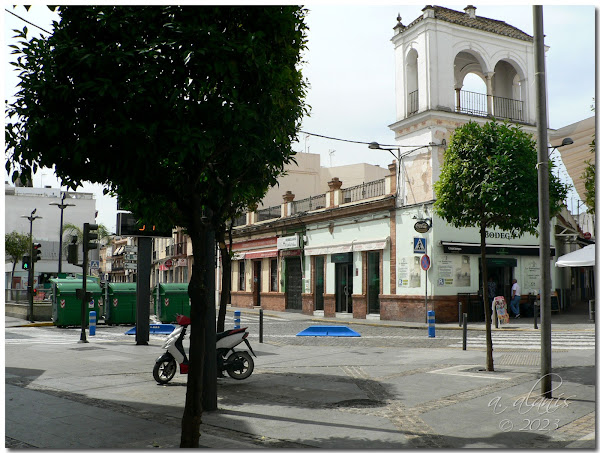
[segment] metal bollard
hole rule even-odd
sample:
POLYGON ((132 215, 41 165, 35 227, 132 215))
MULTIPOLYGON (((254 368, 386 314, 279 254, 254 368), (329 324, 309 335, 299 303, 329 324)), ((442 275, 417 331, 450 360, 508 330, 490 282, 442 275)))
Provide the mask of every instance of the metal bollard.
POLYGON ((259 311, 259 343, 263 343, 263 310, 262 307, 259 311))
POLYGON ((468 314, 464 313, 466 314, 463 314, 464 319, 463 322, 463 350, 466 350, 467 348, 467 330, 468 318, 468 314))
POLYGON ((538 329, 537 319, 538 315, 538 310, 539 310, 538 306, 534 303, 534 329, 538 329))
POLYGON ((240 318, 241 316, 241 311, 237 310, 234 313, 234 328, 239 329, 241 324, 240 318))
POLYGON ((90 337, 95 335, 96 325, 96 312, 94 311, 90 311, 89 314, 89 333, 90 337))
POLYGON ((462 302, 458 302, 458 311, 459 323, 459 327, 462 326, 462 302))
POLYGON ((435 311, 431 310, 427 312, 428 318, 428 334, 429 338, 435 338, 435 311))

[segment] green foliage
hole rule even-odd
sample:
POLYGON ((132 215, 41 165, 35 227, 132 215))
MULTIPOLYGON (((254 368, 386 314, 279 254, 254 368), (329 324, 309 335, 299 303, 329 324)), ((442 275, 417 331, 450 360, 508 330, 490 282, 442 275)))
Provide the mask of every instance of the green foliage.
POLYGON ((11 258, 11 262, 16 263, 21 260, 23 256, 28 252, 31 244, 31 240, 29 234, 22 234, 18 232, 14 231, 13 232, 5 234, 5 252, 6 256, 11 258))
MULTIPOLYGON (((434 206, 437 213, 455 227, 493 227, 508 231, 518 236, 527 233, 536 234, 538 222, 537 154, 535 143, 531 135, 524 132, 517 126, 492 121, 481 125, 475 122, 470 122, 456 129, 444 154, 444 162, 439 180, 434 184, 437 198, 434 206)), ((560 209, 568 188, 560 183, 550 170, 550 208, 551 216, 556 215, 560 209)))
MULTIPOLYGON (((584 181, 585 194, 584 195, 584 201, 588 208, 588 212, 591 214, 595 214, 595 164, 593 160, 589 160, 585 162, 586 166, 583 173, 581 177, 584 181)), ((595 160, 595 137, 590 145, 590 151, 594 156, 595 160)))
POLYGON ((15 31, 21 40, 14 52, 21 81, 17 99, 7 110, 9 120, 6 129, 7 168, 25 176, 39 167, 54 167, 63 184, 73 188, 85 180, 104 184, 132 209, 136 216, 158 226, 169 225, 190 226, 190 213, 199 202, 217 213, 224 207, 259 199, 275 183, 285 164, 293 160, 291 146, 306 108, 303 102, 306 85, 299 70, 300 52, 305 46, 304 10, 294 6, 263 7, 153 6, 144 7, 75 6, 60 8, 61 20, 50 37, 26 41, 26 31, 15 31))

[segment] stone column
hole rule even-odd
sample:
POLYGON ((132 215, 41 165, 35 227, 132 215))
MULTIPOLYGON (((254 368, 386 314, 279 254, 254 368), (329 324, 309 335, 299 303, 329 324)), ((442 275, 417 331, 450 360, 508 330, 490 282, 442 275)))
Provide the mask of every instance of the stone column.
POLYGON ((295 194, 294 194, 290 191, 286 191, 286 192, 283 196, 283 202, 284 200, 283 209, 283 217, 287 217, 292 214, 291 209, 291 204, 295 198, 295 194))
POLYGON ((334 177, 331 181, 328 182, 329 189, 330 189, 328 194, 329 198, 328 207, 331 208, 339 205, 340 189, 342 185, 342 181, 340 181, 338 177, 334 177))

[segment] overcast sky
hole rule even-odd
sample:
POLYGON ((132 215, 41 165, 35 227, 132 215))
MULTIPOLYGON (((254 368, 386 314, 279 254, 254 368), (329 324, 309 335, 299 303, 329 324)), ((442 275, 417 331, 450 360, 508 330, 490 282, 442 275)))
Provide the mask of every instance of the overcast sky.
MULTIPOLYGON (((328 5, 308 5, 308 50, 305 55, 304 74, 310 84, 307 101, 311 108, 311 115, 304 120, 301 129, 307 132, 347 140, 366 142, 377 141, 383 144, 394 144, 394 135, 388 126, 396 121, 395 114, 394 54, 391 40, 398 13, 406 26, 420 15, 425 3, 399 4, 382 3, 378 6, 333 3, 328 5)), ((545 43, 549 48, 546 64, 550 127, 556 129, 592 116, 591 106, 595 95, 595 60, 596 56, 595 19, 595 3, 580 1, 578 6, 561 6, 545 2, 543 7, 545 43)), ((320 154, 322 166, 335 166, 363 162, 385 166, 391 162, 391 156, 385 151, 369 150, 366 145, 355 144, 300 134, 295 150, 320 154)), ((489 6, 485 3, 473 3, 477 8, 477 15, 504 21, 533 36, 533 15, 531 5, 489 6)), ((14 68, 7 63, 12 58, 8 46, 12 40, 12 29, 26 27, 35 34, 40 31, 5 11, 3 15, 5 83, 5 99, 10 99, 18 82, 14 68)), ((97 195, 98 221, 114 232, 116 220, 116 201, 101 196, 101 188, 87 185, 80 191, 94 191, 97 195)), ((28 13, 22 6, 8 9, 49 31, 56 16, 43 5, 34 5, 28 13)), ((34 178, 35 186, 50 185, 54 187, 60 186, 50 169, 38 172, 34 178)), ((467 3, 437 3, 462 12, 467 3)))

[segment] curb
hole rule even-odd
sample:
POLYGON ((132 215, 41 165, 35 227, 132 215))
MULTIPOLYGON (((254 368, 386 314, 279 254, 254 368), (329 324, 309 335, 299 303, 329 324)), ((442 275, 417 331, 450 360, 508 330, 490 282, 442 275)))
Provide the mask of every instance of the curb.
POLYGON ((27 324, 22 324, 10 326, 6 326, 6 328, 17 327, 39 327, 54 326, 54 323, 51 321, 47 322, 34 322, 27 324))

